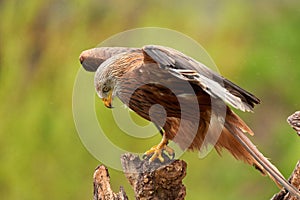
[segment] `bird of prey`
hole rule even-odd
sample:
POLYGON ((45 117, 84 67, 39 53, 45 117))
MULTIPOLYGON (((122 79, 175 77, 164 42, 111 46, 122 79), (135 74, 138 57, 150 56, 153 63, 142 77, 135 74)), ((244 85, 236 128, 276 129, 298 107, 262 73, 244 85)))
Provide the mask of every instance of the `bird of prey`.
POLYGON ((171 156, 175 152, 168 146, 168 141, 172 140, 183 149, 199 151, 206 137, 216 137, 214 147, 219 154, 223 148, 228 150, 235 158, 253 166, 265 175, 269 175, 279 187, 283 187, 299 197, 299 191, 289 183, 285 179, 274 165, 267 159, 260 152, 244 133, 254 134, 241 118, 236 115, 228 105, 243 111, 252 111, 255 105, 261 103, 258 98, 210 69, 203 64, 188 56, 172 48, 155 45, 147 45, 141 48, 115 47, 100 47, 83 51, 80 56, 80 61, 85 70, 95 72, 94 82, 97 94, 103 101, 106 107, 112 108, 112 98, 117 97, 131 109, 142 117, 153 122, 159 129, 162 135, 162 141, 144 154, 150 156, 150 162, 158 158, 163 163, 162 151, 166 152, 171 156), (163 120, 160 112, 154 112, 150 117, 149 110, 154 104, 159 104, 164 107, 166 114, 163 120), (214 133, 214 127, 221 127, 220 134, 214 133), (188 82, 191 90, 186 86, 188 82), (211 126, 213 131, 208 132, 211 126))

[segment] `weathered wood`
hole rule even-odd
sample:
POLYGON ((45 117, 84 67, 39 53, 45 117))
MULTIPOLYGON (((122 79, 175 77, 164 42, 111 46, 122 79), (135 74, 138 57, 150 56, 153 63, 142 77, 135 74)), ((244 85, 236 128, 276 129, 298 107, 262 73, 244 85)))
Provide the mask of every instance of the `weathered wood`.
POLYGON ((287 121, 294 130, 296 130, 297 133, 300 137, 300 111, 296 111, 296 112, 287 118, 287 121))
POLYGON ((126 176, 134 190, 136 199, 139 200, 161 200, 166 199, 179 200, 183 200, 186 194, 186 189, 182 182, 183 178, 186 176, 186 172, 187 164, 182 160, 171 160, 166 156, 164 157, 165 161, 162 165, 159 161, 150 163, 148 159, 141 160, 137 155, 129 154, 124 154, 121 158, 121 162, 126 176))
POLYGON ((128 200, 128 198, 125 192, 122 187, 120 187, 120 191, 118 193, 114 193, 111 188, 110 183, 110 179, 109 175, 108 170, 104 165, 101 165, 96 168, 96 169, 93 176, 94 180, 94 200, 128 200))
MULTIPOLYGON (((186 187, 181 183, 186 174, 187 164, 181 160, 171 160, 166 156, 164 156, 166 162, 162 163, 157 161, 150 163, 148 159, 141 160, 138 156, 129 153, 122 155, 121 160, 125 175, 133 188, 137 200, 162 200, 166 199, 183 200, 186 194, 186 187)), ((114 193, 111 188, 108 170, 104 165, 99 165, 94 172, 94 200, 128 200, 128 197, 121 186, 119 193, 114 193)))
MULTIPOLYGON (((300 137, 300 111, 298 111, 296 112, 287 118, 287 121, 290 125, 298 134, 300 137)), ((300 160, 299 160, 293 172, 288 180, 291 184, 295 186, 299 191, 300 189, 300 160)), ((297 198, 292 196, 286 189, 282 189, 279 193, 273 196, 272 200, 297 200, 297 198)))
MULTIPOLYGON (((292 174, 288 180, 288 181, 298 189, 300 190, 300 162, 299 160, 295 168, 295 169, 292 174)), ((286 189, 282 189, 279 193, 273 196, 272 200, 300 200, 290 194, 286 189)))

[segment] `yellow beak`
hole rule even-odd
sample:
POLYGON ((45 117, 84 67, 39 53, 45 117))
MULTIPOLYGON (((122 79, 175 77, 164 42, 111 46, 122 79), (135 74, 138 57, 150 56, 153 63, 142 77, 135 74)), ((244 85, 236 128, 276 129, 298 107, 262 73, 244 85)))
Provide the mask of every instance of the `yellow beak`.
POLYGON ((102 102, 103 101, 105 106, 108 108, 112 108, 112 91, 110 91, 108 97, 106 98, 102 98, 102 102))

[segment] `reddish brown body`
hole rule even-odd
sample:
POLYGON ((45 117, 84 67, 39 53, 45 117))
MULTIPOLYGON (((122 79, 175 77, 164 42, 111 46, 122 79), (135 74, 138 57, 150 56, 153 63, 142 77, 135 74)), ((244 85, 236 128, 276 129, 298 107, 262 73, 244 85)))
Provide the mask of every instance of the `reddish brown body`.
POLYGON ((248 138, 243 134, 246 132, 253 136, 251 129, 226 105, 226 103, 238 109, 245 111, 252 111, 254 105, 260 102, 258 98, 226 79, 207 68, 202 64, 183 54, 173 49, 159 46, 146 46, 141 49, 135 48, 99 48, 86 51, 81 54, 80 60, 85 68, 89 71, 97 71, 95 77, 95 82, 96 90, 100 92, 103 85, 110 83, 114 88, 113 95, 117 96, 122 102, 126 104, 134 111, 142 117, 153 122, 164 130, 164 138, 175 141, 182 149, 199 150, 211 143, 220 154, 223 148, 227 150, 236 158, 254 166, 263 174, 267 174, 279 185, 283 186, 293 193, 299 195, 295 188, 288 183, 280 173, 258 150, 248 138), (163 106, 166 112, 166 116, 159 110, 152 110, 150 117, 149 112, 150 108, 155 104, 159 104, 163 106), (106 83, 103 79, 107 79, 106 83))
MULTIPOLYGON (((117 75, 119 82, 117 96, 134 111, 145 119, 150 120, 149 113, 149 109, 155 104, 159 104, 163 106, 167 113, 167 117, 166 122, 163 126, 167 139, 174 140, 182 149, 199 150, 204 145, 209 145, 203 143, 205 138, 211 121, 212 111, 211 103, 212 97, 198 87, 191 83, 198 101, 198 110, 191 106, 193 99, 186 97, 180 97, 174 95, 186 92, 182 86, 186 81, 175 77, 168 72, 160 68, 155 61, 142 52, 134 52, 125 55, 114 64, 122 68, 122 73, 117 75), (179 102, 184 103, 185 110, 182 110, 179 102), (186 114, 184 119, 182 116, 183 111, 186 114), (132 85, 138 85, 139 87, 132 87, 132 85), (196 134, 193 134, 194 130, 197 130, 196 134), (181 125, 182 131, 178 130, 181 125), (200 120, 195 122, 195 118, 200 120), (169 89, 171 85, 173 90, 169 89), (199 115, 198 119, 195 115, 199 115)), ((236 158, 242 160, 249 164, 254 166, 265 174, 264 170, 260 165, 230 133, 226 127, 221 124, 218 126, 223 126, 221 134, 216 133, 210 137, 218 137, 216 142, 215 148, 220 154, 223 147, 226 149, 236 158)), ((225 124, 235 130, 237 134, 244 134, 243 132, 253 133, 249 127, 227 106, 225 106, 226 111, 225 115, 220 117, 225 117, 225 124)), ((161 113, 156 113, 152 119, 158 120, 155 123, 159 124, 164 119, 160 119, 161 113)), ((213 112, 218 112, 217 107, 213 112)), ((212 100, 218 101, 216 98, 212 100)))

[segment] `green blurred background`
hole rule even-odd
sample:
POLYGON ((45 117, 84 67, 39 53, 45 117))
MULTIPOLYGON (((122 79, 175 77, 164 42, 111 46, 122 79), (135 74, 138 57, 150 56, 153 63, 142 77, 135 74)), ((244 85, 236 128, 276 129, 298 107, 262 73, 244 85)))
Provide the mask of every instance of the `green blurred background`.
MULTIPOLYGON (((300 1, 232 1, 228 3, 221 1, 137 1, 98 1, 92 0, 82 1, 52 0, 38 1, 0 0, 1 23, 0 28, 0 199, 92 199, 92 174, 99 161, 92 157, 82 144, 75 129, 72 113, 72 89, 77 72, 80 67, 78 57, 81 51, 95 46, 112 35, 128 29, 149 26, 169 28, 185 33, 204 46, 216 63, 223 75, 260 97, 263 103, 255 109, 255 114, 238 112, 252 128, 256 134, 252 139, 258 147, 282 172, 287 178, 300 157, 300 140, 286 122, 286 118, 295 111, 300 109, 300 55, 300 1)), ((262 176, 253 168, 235 160, 226 152, 221 159, 214 151, 203 159, 199 159, 197 153, 186 153, 182 158, 188 162, 188 172, 185 182, 187 189, 187 199, 268 199, 279 190, 270 179, 262 176)), ((133 200, 133 193, 121 172, 110 169, 112 185, 116 192, 121 184, 133 200)), ((140 150, 148 148, 144 143, 139 144, 131 140, 122 140, 122 146, 127 147, 137 146, 140 150)), ((109 114, 99 102, 100 112, 109 114)), ((154 142, 159 142, 160 136, 152 138, 154 142)))

